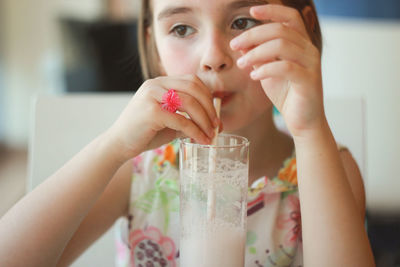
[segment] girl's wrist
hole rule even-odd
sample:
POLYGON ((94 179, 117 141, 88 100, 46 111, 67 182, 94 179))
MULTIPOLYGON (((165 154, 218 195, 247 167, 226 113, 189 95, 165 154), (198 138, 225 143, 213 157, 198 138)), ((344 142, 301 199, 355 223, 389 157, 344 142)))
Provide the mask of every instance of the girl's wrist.
POLYGON ((136 153, 132 150, 129 150, 122 140, 120 140, 116 134, 114 134, 112 129, 110 129, 105 132, 99 136, 100 142, 104 145, 107 152, 108 154, 109 152, 110 159, 116 162, 116 164, 122 165, 124 163, 128 160, 138 155, 140 153, 136 153))
POLYGON ((308 145, 314 143, 318 140, 325 139, 329 139, 333 138, 333 136, 331 130, 327 121, 325 117, 324 119, 317 123, 312 127, 307 129, 305 129, 294 134, 293 135, 293 139, 295 144, 300 145, 308 145))

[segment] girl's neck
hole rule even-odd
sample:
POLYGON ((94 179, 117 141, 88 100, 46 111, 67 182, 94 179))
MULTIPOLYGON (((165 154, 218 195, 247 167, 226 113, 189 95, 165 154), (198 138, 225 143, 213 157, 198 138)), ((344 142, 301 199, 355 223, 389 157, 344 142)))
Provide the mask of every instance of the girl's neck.
POLYGON ((272 109, 268 109, 267 111, 257 118, 248 126, 235 132, 235 134, 243 136, 249 139, 250 143, 250 150, 249 181, 249 186, 257 179, 263 176, 274 177, 282 166, 283 161, 292 154, 294 147, 292 138, 277 129, 273 120, 272 109))

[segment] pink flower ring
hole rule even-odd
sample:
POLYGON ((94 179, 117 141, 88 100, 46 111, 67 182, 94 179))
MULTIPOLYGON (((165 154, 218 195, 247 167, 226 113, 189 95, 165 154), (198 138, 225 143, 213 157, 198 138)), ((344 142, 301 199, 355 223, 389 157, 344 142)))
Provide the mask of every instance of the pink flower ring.
POLYGON ((163 95, 161 105, 162 109, 166 110, 172 113, 175 113, 182 105, 182 103, 179 97, 179 96, 174 89, 170 89, 163 95))

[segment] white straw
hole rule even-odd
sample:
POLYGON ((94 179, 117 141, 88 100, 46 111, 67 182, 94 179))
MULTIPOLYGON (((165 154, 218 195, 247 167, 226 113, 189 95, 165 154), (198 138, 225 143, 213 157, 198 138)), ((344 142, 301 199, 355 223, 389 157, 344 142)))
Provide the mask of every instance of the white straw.
MULTIPOLYGON (((217 149, 215 148, 210 148, 209 153, 209 180, 210 184, 209 185, 207 203, 207 215, 208 221, 213 221, 215 217, 216 212, 216 208, 215 205, 216 199, 215 184, 214 177, 216 170, 217 153, 217 149)), ((219 98, 214 98, 213 101, 214 106, 216 110, 218 118, 220 117, 221 99, 219 98)), ((212 145, 217 145, 217 141, 218 137, 219 128, 218 126, 215 130, 215 134, 213 139, 212 141, 212 145)))

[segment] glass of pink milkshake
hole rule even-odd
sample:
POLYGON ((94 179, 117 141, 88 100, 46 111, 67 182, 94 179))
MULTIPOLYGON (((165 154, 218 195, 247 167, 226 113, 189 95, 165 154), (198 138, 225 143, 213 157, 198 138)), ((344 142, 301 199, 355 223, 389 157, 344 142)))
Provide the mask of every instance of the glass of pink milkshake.
POLYGON ((218 267, 222 266, 239 267, 244 267, 247 203, 249 142, 246 138, 238 136, 221 134, 217 138, 216 145, 202 145, 191 142, 189 138, 181 139, 180 150, 180 223, 181 232, 180 237, 180 267, 218 267))

